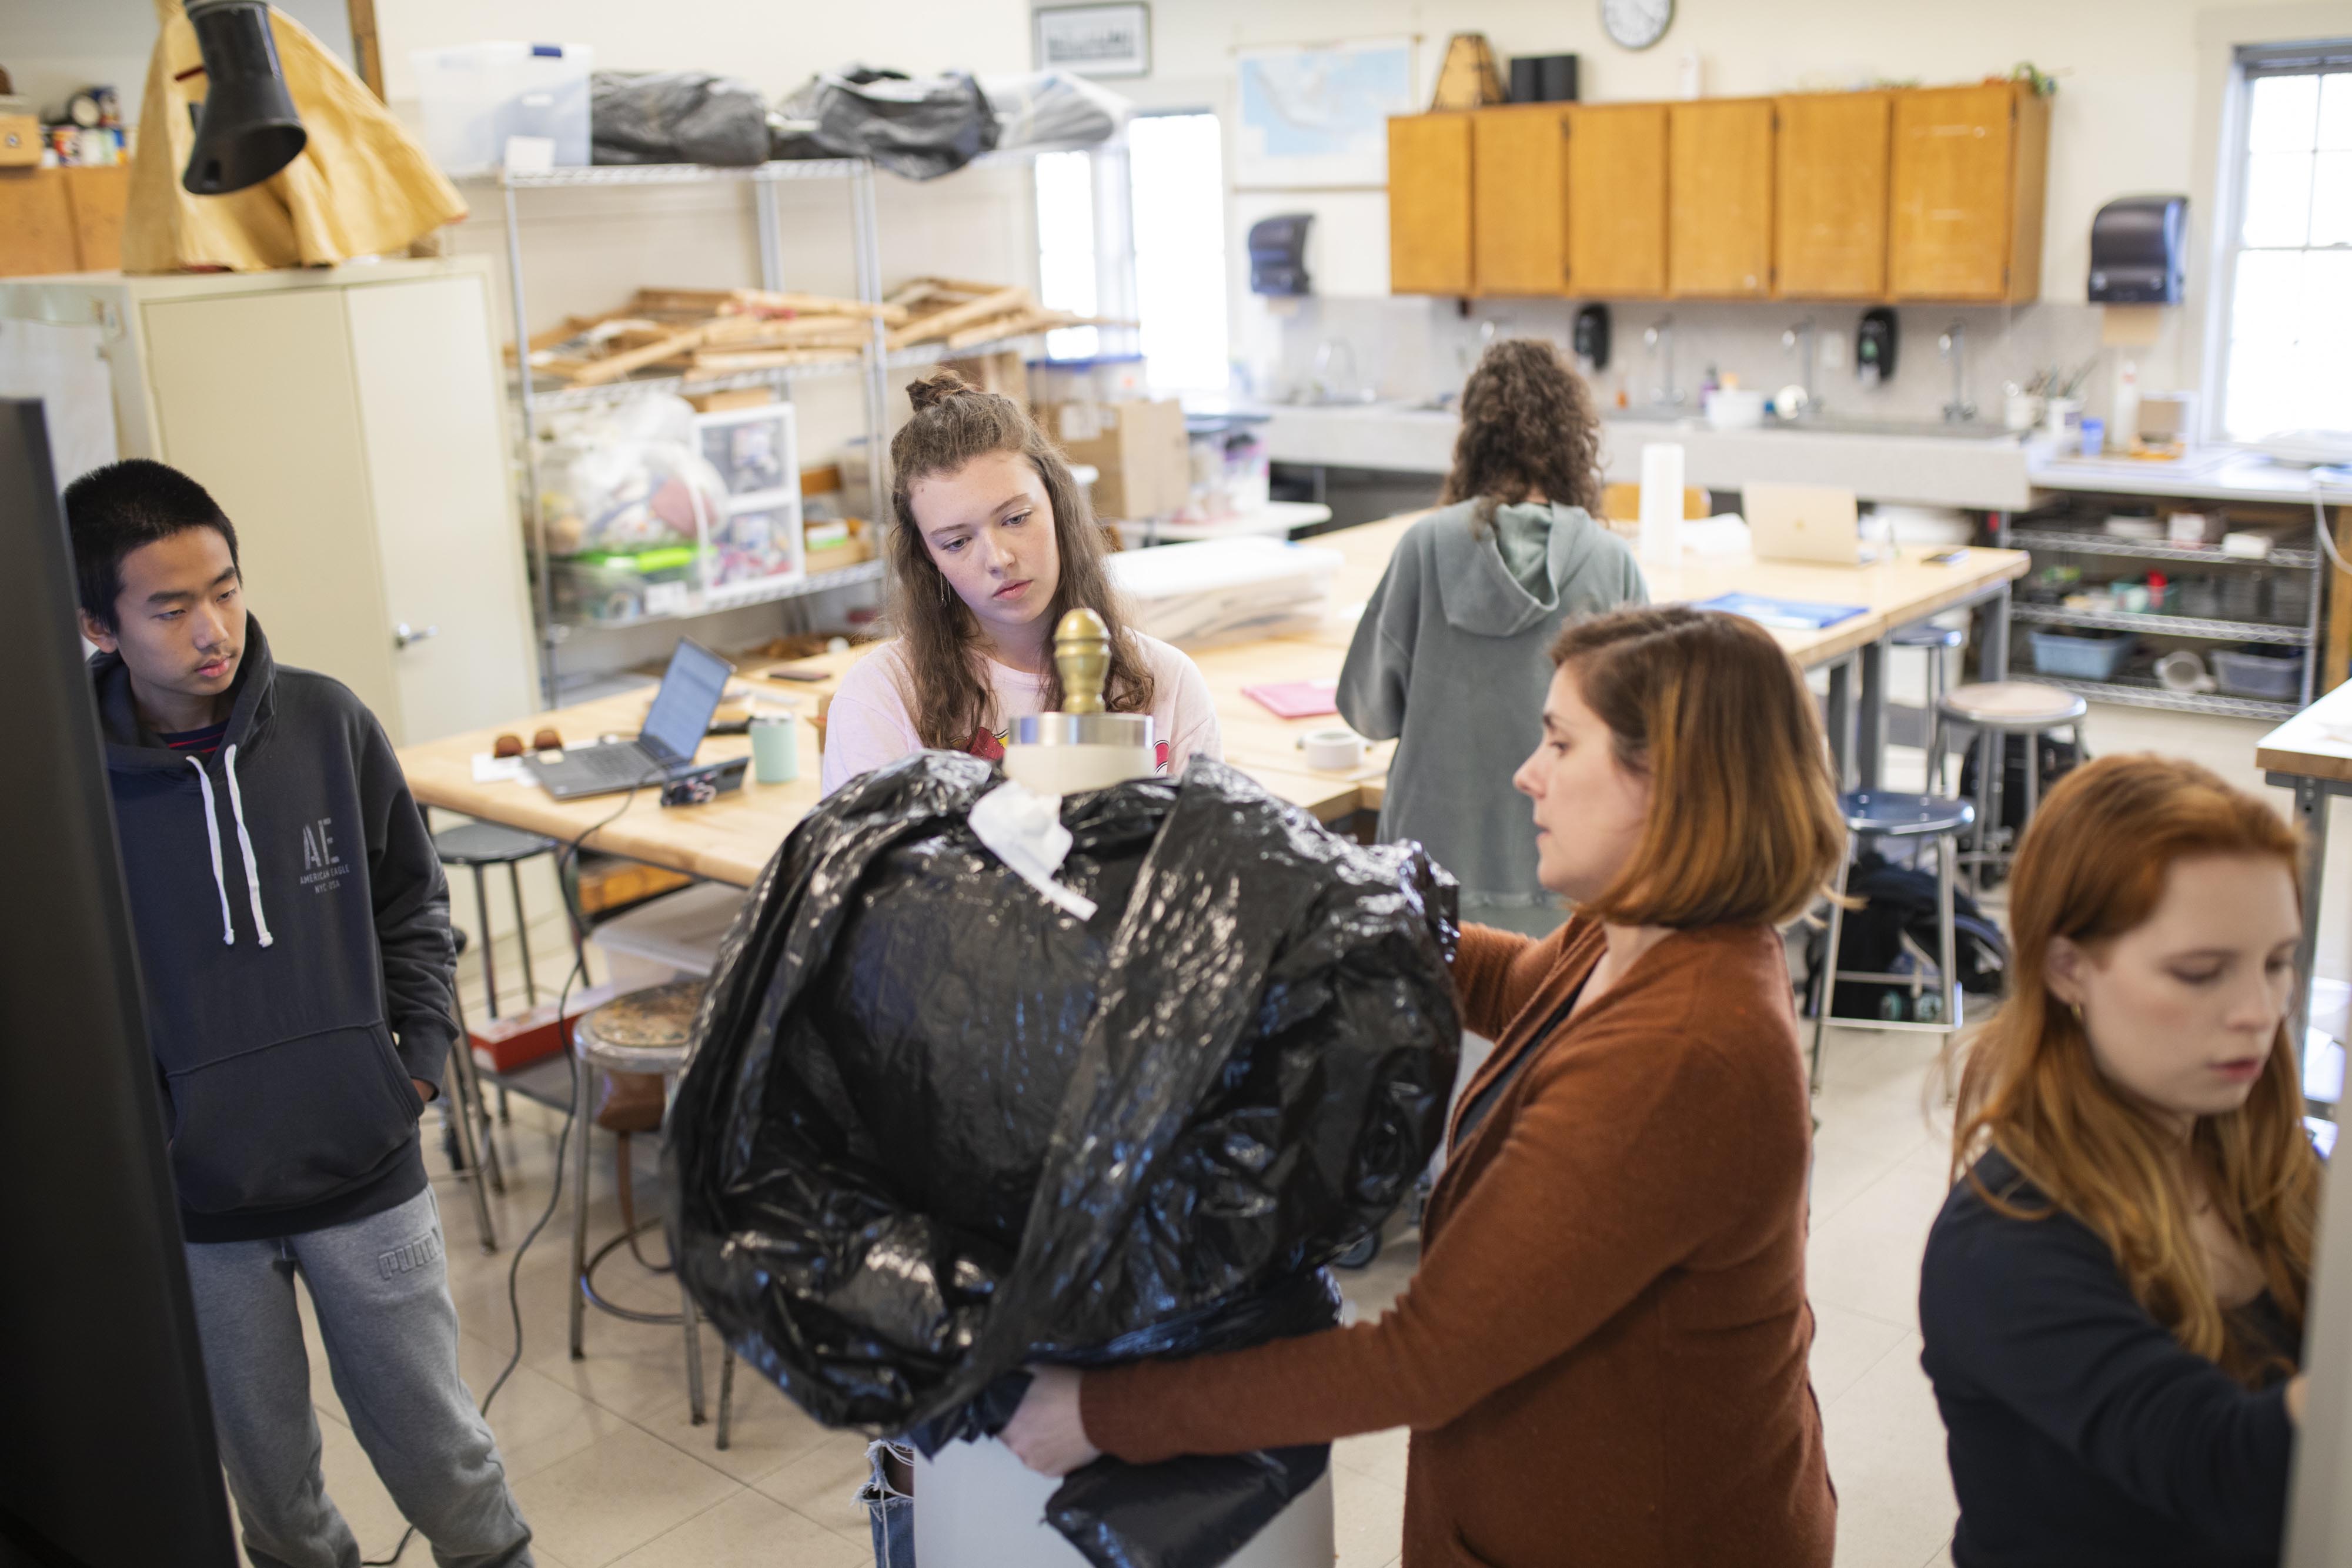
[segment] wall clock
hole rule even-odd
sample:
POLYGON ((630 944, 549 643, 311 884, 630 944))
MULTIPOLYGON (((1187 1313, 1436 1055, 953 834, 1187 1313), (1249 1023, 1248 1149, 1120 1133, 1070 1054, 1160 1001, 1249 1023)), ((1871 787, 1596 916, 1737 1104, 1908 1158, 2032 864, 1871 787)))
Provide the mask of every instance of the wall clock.
POLYGON ((1600 0, 1603 26, 1612 39, 1627 49, 1645 49, 1657 42, 1668 29, 1674 16, 1674 0, 1600 0))

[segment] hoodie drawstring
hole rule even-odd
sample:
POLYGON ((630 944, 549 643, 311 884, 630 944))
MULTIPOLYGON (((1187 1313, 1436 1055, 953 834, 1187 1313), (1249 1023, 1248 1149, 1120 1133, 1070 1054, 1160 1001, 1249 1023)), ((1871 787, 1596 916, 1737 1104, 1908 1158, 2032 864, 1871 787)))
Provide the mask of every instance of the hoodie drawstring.
POLYGON ((237 745, 232 744, 226 748, 224 757, 225 771, 232 804, 232 810, 245 869, 251 909, 260 945, 264 949, 273 945, 274 938, 268 925, 259 891, 257 862, 242 809, 241 792, 236 768, 237 745))
POLYGON ((192 757, 187 759, 196 769, 203 795, 205 821, 209 843, 211 864, 219 897, 224 927, 223 941, 226 946, 234 946, 234 931, 224 874, 221 844, 216 821, 214 791, 200 758, 192 757))
MULTIPOLYGON (((235 768, 237 747, 230 744, 224 755, 224 767, 248 892, 250 906, 261 946, 271 946, 275 939, 268 925, 259 891, 257 862, 242 810, 241 791, 235 768)), ((226 887, 214 790, 200 758, 188 758, 197 772, 203 797, 211 864, 219 897, 224 927, 223 945, 235 946, 234 926, 226 887)))

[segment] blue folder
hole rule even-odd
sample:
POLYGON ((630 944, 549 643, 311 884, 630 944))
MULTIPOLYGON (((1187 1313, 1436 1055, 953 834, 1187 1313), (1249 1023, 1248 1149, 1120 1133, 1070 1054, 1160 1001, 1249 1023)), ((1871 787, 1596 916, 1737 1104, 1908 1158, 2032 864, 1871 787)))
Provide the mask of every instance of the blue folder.
POLYGON ((1819 630, 1865 613, 1866 607, 1770 598, 1742 592, 1729 592, 1698 603, 1694 607, 1741 615, 1772 629, 1797 631, 1819 630))

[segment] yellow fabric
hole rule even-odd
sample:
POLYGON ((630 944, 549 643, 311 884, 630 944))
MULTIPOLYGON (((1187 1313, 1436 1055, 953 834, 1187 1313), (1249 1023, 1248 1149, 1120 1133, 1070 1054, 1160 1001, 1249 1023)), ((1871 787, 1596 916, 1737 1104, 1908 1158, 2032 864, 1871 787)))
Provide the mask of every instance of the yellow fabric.
POLYGON ((194 30, 177 0, 155 0, 161 27, 147 78, 122 235, 122 267, 127 274, 223 269, 245 271, 334 264, 358 256, 404 252, 415 239, 467 215, 466 204, 421 148, 341 61, 301 25, 274 9, 269 14, 282 70, 309 141, 304 152, 276 176, 245 190, 222 196, 192 196, 179 183, 194 140, 189 105, 202 103, 207 86, 194 30))

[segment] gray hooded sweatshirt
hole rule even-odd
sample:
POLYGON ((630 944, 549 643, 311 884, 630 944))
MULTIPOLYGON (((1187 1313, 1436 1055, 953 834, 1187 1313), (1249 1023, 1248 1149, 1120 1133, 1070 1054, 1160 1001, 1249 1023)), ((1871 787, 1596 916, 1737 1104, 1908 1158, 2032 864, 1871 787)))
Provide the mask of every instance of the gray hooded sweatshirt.
POLYGON ((1531 909, 1555 903, 1537 881, 1537 842, 1529 805, 1510 780, 1541 737, 1540 714, 1553 672, 1548 648, 1561 625, 1574 618, 1649 601, 1645 582, 1630 548, 1579 507, 1527 504, 1499 507, 1491 529, 1474 529, 1475 501, 1435 510, 1407 530, 1358 625, 1336 694, 1339 713, 1359 733, 1374 739, 1399 738, 1379 824, 1381 840, 1417 840, 1459 880, 1465 903, 1531 909))

